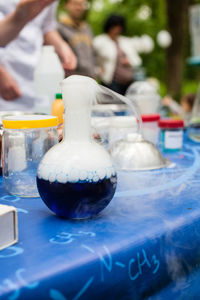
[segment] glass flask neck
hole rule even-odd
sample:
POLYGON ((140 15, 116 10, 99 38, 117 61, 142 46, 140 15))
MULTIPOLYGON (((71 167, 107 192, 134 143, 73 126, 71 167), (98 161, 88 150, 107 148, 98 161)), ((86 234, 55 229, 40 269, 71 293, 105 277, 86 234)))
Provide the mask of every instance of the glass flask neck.
POLYGON ((81 108, 76 110, 72 109, 73 110, 67 110, 65 116, 65 128, 64 132, 65 132, 64 136, 66 142, 89 142, 91 139, 91 112, 90 108, 86 107, 85 109, 81 108))
POLYGON ((71 81, 67 78, 63 87, 63 99, 65 110, 65 122, 64 137, 67 142, 89 142, 91 139, 91 112, 92 100, 94 99, 95 95, 94 89, 91 85, 89 80, 89 84, 82 82, 71 81))

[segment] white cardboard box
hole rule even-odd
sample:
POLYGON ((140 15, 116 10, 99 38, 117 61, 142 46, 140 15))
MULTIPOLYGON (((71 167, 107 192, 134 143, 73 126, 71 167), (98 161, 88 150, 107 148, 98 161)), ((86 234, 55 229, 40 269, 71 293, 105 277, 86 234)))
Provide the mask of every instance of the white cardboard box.
POLYGON ((18 241, 18 236, 17 217, 17 211, 15 207, 11 206, 4 205, 0 205, 0 250, 10 246, 18 241))

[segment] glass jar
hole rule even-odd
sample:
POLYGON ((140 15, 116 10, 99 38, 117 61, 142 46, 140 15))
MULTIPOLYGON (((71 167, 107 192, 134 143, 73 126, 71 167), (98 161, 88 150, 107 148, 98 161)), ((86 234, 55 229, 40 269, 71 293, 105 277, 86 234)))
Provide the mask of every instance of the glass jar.
POLYGON ((182 147, 183 143, 183 132, 184 124, 183 120, 177 120, 165 119, 159 121, 160 134, 161 146, 163 151, 168 152, 173 152, 180 151, 182 147))
POLYGON ((58 142, 57 125, 57 117, 45 115, 23 115, 19 116, 8 116, 3 119, 2 156, 3 178, 5 187, 10 194, 22 197, 40 197, 37 190, 36 179, 37 168, 41 159, 50 148, 58 142))
POLYGON ((9 116, 25 115, 29 115, 33 113, 25 111, 24 111, 0 111, 0 176, 2 176, 2 161, 1 157, 2 149, 2 141, 3 129, 3 125, 2 121, 4 117, 9 116))

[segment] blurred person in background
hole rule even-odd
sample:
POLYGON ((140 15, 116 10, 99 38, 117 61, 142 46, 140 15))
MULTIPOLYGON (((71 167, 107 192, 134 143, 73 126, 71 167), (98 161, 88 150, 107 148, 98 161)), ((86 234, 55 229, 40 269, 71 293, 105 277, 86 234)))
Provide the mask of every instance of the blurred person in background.
POLYGON ((169 96, 164 97, 162 101, 162 105, 168 108, 173 115, 181 117, 183 119, 186 126, 188 125, 191 117, 193 106, 195 101, 196 95, 192 93, 182 96, 180 103, 180 104, 178 103, 169 96))
POLYGON ((84 19, 86 14, 87 6, 88 5, 86 0, 66 0, 65 7, 67 11, 67 15, 63 17, 60 17, 60 21, 58 25, 58 31, 61 35, 65 41, 67 41, 73 50, 77 57, 78 62, 77 67, 74 71, 65 73, 67 75, 76 74, 88 76, 94 78, 96 77, 96 60, 93 45, 93 34, 91 29, 87 22, 84 19))
POLYGON ((43 44, 53 45, 62 62, 65 69, 74 69, 77 63, 75 55, 69 46, 61 37, 56 30, 56 26, 55 15, 57 7, 56 3, 50 4, 55 1, 43 0, 9 0, 5 1, 0 1, 0 22, 11 22, 13 17, 14 25, 11 26, 16 26, 16 30, 4 44, 10 40, 16 38, 5 46, 0 48, 0 110, 27 110, 34 111, 34 106, 39 99, 35 98, 33 75, 34 77, 34 70, 39 60, 43 44), (17 19, 12 15, 16 16, 17 13, 17 19))
POLYGON ((116 15, 109 16, 104 25, 104 34, 95 37, 94 42, 94 47, 97 54, 98 61, 101 71, 100 79, 103 85, 123 95, 124 95, 128 87, 134 80, 134 67, 141 65, 141 59, 136 51, 132 45, 131 39, 122 35, 125 29, 125 20, 122 16, 116 15))

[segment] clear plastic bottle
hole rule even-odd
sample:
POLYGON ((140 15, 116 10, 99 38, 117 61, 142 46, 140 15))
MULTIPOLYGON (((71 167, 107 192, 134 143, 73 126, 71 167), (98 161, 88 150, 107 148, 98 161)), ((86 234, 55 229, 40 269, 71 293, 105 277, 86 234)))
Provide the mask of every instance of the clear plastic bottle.
POLYGON ((60 82, 64 79, 64 71, 58 55, 57 55, 53 46, 43 46, 43 47, 40 59, 34 73, 34 79, 35 89, 37 96, 41 98, 41 99, 35 108, 35 112, 40 113, 45 113, 50 114, 53 101, 54 101, 55 94, 61 90, 60 86, 60 82))

